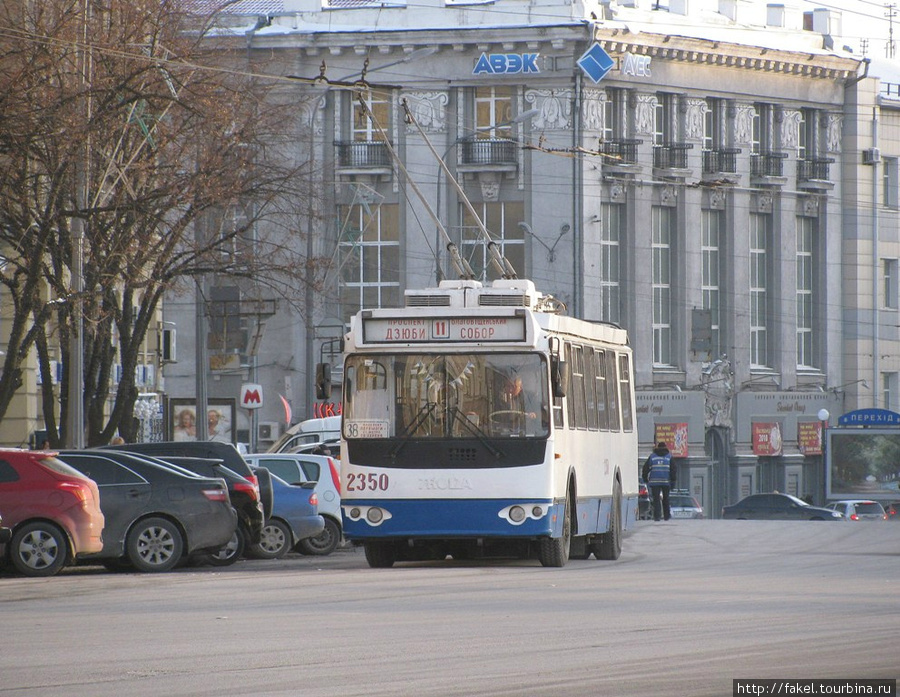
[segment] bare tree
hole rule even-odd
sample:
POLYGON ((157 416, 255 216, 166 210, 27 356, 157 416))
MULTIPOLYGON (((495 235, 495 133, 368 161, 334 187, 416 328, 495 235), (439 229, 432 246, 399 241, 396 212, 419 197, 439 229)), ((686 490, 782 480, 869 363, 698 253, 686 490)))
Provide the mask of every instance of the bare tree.
POLYGON ((107 442, 117 430, 129 435, 137 391, 134 377, 148 333, 155 330, 157 308, 166 290, 201 274, 249 278, 278 290, 315 281, 304 276, 318 264, 301 256, 306 245, 295 239, 306 191, 306 164, 284 154, 296 139, 295 107, 277 93, 284 85, 260 76, 267 66, 255 64, 251 75, 243 52, 230 53, 212 46, 198 18, 180 13, 177 4, 146 0, 45 0, 41 2, 3 3, 0 15, 0 109, 0 280, 13 307, 0 387, 0 419, 22 384, 22 366, 32 350, 38 356, 45 421, 53 446, 67 441, 68 374, 73 333, 82 327, 84 404, 89 446, 107 442), (64 368, 57 396, 50 371, 52 360, 61 360, 64 368), (114 364, 121 363, 121 380, 110 394, 114 364))

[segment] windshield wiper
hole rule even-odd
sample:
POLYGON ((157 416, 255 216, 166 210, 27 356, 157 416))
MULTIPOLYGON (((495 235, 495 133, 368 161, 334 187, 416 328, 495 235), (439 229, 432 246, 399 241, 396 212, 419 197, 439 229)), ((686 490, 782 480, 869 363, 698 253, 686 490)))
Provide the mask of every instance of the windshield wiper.
POLYGON ((389 456, 393 461, 411 437, 414 432, 429 418, 438 405, 436 402, 426 402, 420 409, 415 418, 404 430, 398 437, 399 442, 388 452, 389 456))
POLYGON ((485 432, 477 425, 465 416, 458 406, 452 409, 451 413, 454 419, 460 421, 465 428, 471 433, 475 435, 488 451, 497 459, 506 456, 503 452, 491 444, 485 432))

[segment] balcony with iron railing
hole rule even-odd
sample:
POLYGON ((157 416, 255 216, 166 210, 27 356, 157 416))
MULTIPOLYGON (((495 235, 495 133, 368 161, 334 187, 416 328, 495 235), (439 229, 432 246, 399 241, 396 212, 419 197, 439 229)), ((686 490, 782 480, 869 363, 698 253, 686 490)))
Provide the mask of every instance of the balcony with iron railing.
POLYGON ((384 141, 349 141, 349 142, 336 142, 338 167, 343 169, 366 170, 391 170, 391 156, 384 141))
POLYGON ((639 139, 614 139, 612 140, 603 140, 599 142, 598 151, 601 156, 604 167, 637 165, 638 147, 643 141, 639 139))
POLYGON ((464 166, 495 166, 503 168, 510 166, 515 166, 518 162, 517 152, 519 145, 515 140, 500 138, 466 138, 460 141, 460 164, 464 166))
POLYGON ((687 151, 693 148, 693 143, 666 143, 659 145, 654 145, 653 150, 653 158, 654 168, 659 169, 687 169, 687 151))
POLYGON ((783 177, 783 162, 788 156, 786 152, 768 151, 769 152, 752 153, 750 159, 750 172, 752 177, 765 178, 783 177))
POLYGON ((835 160, 831 158, 804 158, 797 161, 797 174, 798 188, 822 190, 830 190, 835 185, 830 180, 830 166, 835 160))
POLYGON ((732 174, 737 172, 737 156, 742 151, 738 148, 715 148, 702 151, 703 167, 703 173, 715 175, 722 174, 732 174))

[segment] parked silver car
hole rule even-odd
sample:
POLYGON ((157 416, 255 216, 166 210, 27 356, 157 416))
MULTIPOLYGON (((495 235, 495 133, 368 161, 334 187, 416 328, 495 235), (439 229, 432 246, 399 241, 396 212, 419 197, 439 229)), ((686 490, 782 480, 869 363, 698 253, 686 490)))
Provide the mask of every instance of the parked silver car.
POLYGON ((825 507, 843 514, 844 520, 851 521, 886 521, 888 517, 882 504, 876 501, 868 500, 842 500, 836 502, 828 503, 825 507))
POLYGON ((263 467, 290 484, 314 481, 317 482, 315 489, 318 499, 318 513, 324 518, 325 528, 319 535, 301 540, 296 547, 299 551, 313 555, 328 555, 341 543, 342 533, 339 460, 329 456, 307 454, 271 453, 245 454, 245 459, 253 466, 263 467))

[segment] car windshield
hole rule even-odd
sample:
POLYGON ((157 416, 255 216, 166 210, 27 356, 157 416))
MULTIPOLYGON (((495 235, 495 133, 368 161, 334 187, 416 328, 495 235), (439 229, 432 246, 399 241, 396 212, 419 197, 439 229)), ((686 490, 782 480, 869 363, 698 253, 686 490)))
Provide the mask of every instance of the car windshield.
POLYGON ((682 495, 671 495, 670 498, 670 505, 677 507, 683 507, 696 508, 697 504, 693 500, 691 497, 682 495))
POLYGON ((806 507, 810 505, 810 504, 795 496, 787 494, 783 494, 784 497, 788 499, 796 505, 806 507))
POLYGON ((866 503, 860 503, 856 504, 856 512, 859 514, 874 514, 883 515, 884 512, 882 507, 879 503, 873 502, 868 502, 866 503))

